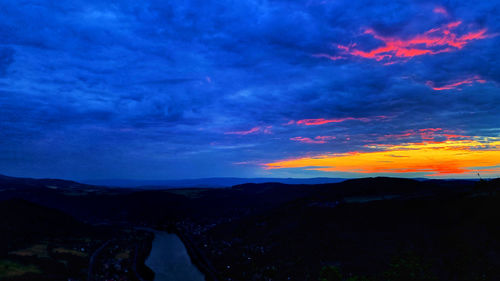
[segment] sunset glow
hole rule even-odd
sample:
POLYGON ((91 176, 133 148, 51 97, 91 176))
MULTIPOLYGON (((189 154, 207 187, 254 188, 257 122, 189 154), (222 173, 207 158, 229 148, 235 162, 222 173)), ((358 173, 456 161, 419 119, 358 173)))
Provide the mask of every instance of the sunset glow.
POLYGON ((458 175, 479 172, 486 174, 500 172, 500 140, 466 140, 435 142, 410 143, 399 145, 375 145, 366 147, 375 150, 334 154, 325 154, 309 157, 283 160, 265 164, 266 169, 301 168, 308 170, 314 170, 332 172, 372 173, 423 173, 428 176, 458 175))

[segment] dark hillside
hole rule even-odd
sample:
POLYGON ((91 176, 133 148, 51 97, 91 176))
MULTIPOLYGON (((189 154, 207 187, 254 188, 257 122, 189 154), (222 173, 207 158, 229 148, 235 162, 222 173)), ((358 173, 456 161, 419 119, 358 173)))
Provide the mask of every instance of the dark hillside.
POLYGON ((20 199, 0 201, 0 256, 0 280, 17 281, 47 281, 86 280, 89 275, 96 280, 137 280, 136 270, 151 280, 154 275, 143 263, 150 249, 152 235, 146 232, 109 226, 94 226, 82 223, 71 216, 57 210, 45 207, 20 199), (110 265, 117 265, 113 270, 108 269, 110 265), (100 255, 94 254, 102 247, 100 255), (135 260, 134 252, 140 257, 135 260))
MULTIPOLYGON (((65 241, 57 247, 73 249, 71 245, 85 245, 85 248, 96 249, 108 239, 94 228, 76 221, 70 215, 87 222, 103 224, 114 233, 117 249, 146 243, 150 238, 139 233, 119 234, 118 226, 145 226, 176 231, 207 269, 222 280, 317 280, 322 267, 334 266, 353 276, 366 275, 372 280, 387 280, 384 274, 395 274, 404 279, 401 274, 392 272, 394 263, 409 263, 406 273, 416 270, 443 280, 496 280, 500 266, 499 224, 500 214, 499 180, 483 181, 417 180, 378 177, 350 180, 341 183, 313 185, 290 185, 279 183, 245 184, 227 188, 198 188, 159 190, 112 189, 83 185, 65 181, 0 178, 0 200, 12 199, 0 203, 0 211, 6 214, 2 227, 5 231, 2 241, 15 241, 3 244, 5 254, 15 247, 22 250, 22 241, 28 241, 25 247, 40 247, 53 237, 77 237, 65 241), (15 198, 21 198, 47 207, 42 207, 15 198), (40 239, 29 243, 31 237, 40 239), (90 238, 94 243, 83 242, 90 238)), ((105 264, 115 262, 111 256, 103 258, 105 264)), ((73 259, 75 264, 85 264, 85 260, 73 259)), ((46 272, 55 270, 45 267, 46 272)), ((110 254, 115 250, 107 249, 110 254)))
POLYGON ((85 225, 68 215, 54 209, 40 206, 24 200, 14 199, 0 202, 0 235, 0 252, 5 253, 11 248, 15 248, 19 245, 35 239, 55 237, 58 236, 68 236, 80 234, 87 229, 85 225))
MULTIPOLYGON (((341 203, 337 205, 315 204, 314 198, 325 198, 318 195, 287 204, 263 215, 248 217, 236 222, 217 226, 208 233, 209 240, 219 242, 214 247, 223 253, 211 257, 222 267, 218 269, 234 280, 245 280, 244 275, 261 276, 254 280, 267 276, 275 280, 317 280, 320 271, 323 266, 334 265, 351 274, 372 276, 370 280, 385 280, 383 274, 390 269, 390 265, 396 257, 410 253, 429 267, 429 273, 440 280, 497 280, 500 275, 500 223, 500 196, 479 195, 472 192, 467 194, 455 193, 448 197, 438 196, 407 199, 382 199, 360 203, 341 203), (221 268, 228 263, 233 270, 221 268)), ((398 179, 371 179, 351 181, 335 186, 337 194, 363 196, 383 195, 387 192, 396 194, 398 184, 403 184, 401 190, 415 192, 421 187, 431 191, 442 187, 438 185, 398 179), (382 186, 387 182, 391 186, 382 186)), ((469 183, 464 186, 455 186, 460 190, 469 189, 469 183)))

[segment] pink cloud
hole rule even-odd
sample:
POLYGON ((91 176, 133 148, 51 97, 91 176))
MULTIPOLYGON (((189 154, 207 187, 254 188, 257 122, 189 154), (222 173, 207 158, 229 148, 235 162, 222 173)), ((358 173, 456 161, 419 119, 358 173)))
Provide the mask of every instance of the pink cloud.
POLYGON ((345 57, 339 56, 333 56, 328 54, 320 53, 318 54, 314 54, 311 56, 318 58, 326 58, 330 60, 334 60, 345 59, 345 57))
POLYGON ((261 127, 263 126, 259 126, 255 127, 245 131, 232 131, 226 132, 223 134, 230 135, 246 135, 260 133, 269 134, 273 133, 271 131, 272 126, 267 126, 261 127))
MULTIPOLYGON (((434 55, 442 53, 450 52, 461 49, 473 41, 496 36, 487 34, 486 28, 466 33, 461 35, 454 30, 463 23, 460 21, 455 21, 436 28, 431 29, 421 34, 418 34, 408 39, 396 37, 390 37, 381 35, 371 28, 366 29, 364 34, 370 35, 384 43, 383 46, 368 51, 364 51, 356 48, 356 44, 351 44, 347 46, 338 44, 337 48, 345 54, 368 59, 373 59, 377 61, 384 61, 384 64, 391 64, 395 61, 403 61, 417 56, 428 55, 434 55)), ((318 54, 315 56, 336 60, 344 56, 331 56, 327 54, 318 54)), ((436 7, 433 12, 440 13, 448 13, 443 7, 436 7)))
POLYGON ((310 138, 306 137, 292 137, 294 138, 290 138, 290 140, 296 141, 304 143, 313 144, 323 144, 327 142, 324 140, 314 140, 310 138))
POLYGON ((266 126, 265 128, 264 126, 262 132, 266 134, 272 134, 272 130, 271 132, 272 126, 266 126))
POLYGON ((312 125, 321 125, 329 123, 338 123, 350 120, 359 120, 364 119, 361 121, 368 121, 368 119, 366 118, 361 118, 345 117, 347 118, 331 119, 325 119, 321 118, 317 119, 304 119, 296 121, 296 124, 303 125, 311 126, 312 125))
POLYGON ((318 140, 322 140, 326 141, 336 139, 336 137, 334 136, 317 136, 314 138, 318 140))
POLYGON ((315 119, 305 119, 299 120, 295 122, 297 125, 303 125, 310 126, 321 125, 331 123, 338 123, 347 121, 351 120, 355 120, 364 122, 368 122, 373 120, 376 119, 385 119, 389 117, 385 116, 377 116, 369 118, 365 117, 360 117, 362 118, 351 117, 340 118, 328 119, 321 118, 315 119))
POLYGON ((448 17, 449 15, 448 11, 443 7, 442 6, 438 6, 433 9, 433 12, 437 14, 441 14, 448 17))
POLYGON ((336 139, 336 137, 334 136, 317 136, 313 139, 312 139, 308 137, 296 137, 290 138, 290 140, 299 142, 303 143, 312 144, 323 144, 330 140, 336 139))
POLYGON ((423 128, 425 129, 412 130, 408 130, 398 134, 389 134, 378 137, 377 140, 382 141, 394 139, 407 139, 413 137, 420 137, 421 139, 426 141, 433 140, 437 137, 444 137, 448 140, 460 138, 471 138, 468 136, 457 134, 452 130, 447 130, 440 128, 423 128))
POLYGON ((475 75, 475 76, 447 84, 440 86, 435 86, 435 83, 431 81, 427 81, 426 84, 427 86, 436 91, 448 90, 455 89, 463 85, 471 85, 475 83, 486 83, 487 81, 483 79, 482 80, 479 76, 475 75))

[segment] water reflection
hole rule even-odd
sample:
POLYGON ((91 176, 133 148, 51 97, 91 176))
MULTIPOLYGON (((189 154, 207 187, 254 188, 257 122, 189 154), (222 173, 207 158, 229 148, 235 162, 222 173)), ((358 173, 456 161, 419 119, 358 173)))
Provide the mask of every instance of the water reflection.
POLYGON ((204 275, 192 264, 186 249, 183 243, 177 235, 159 231, 155 231, 155 236, 150 255, 146 261, 146 265, 152 269, 155 273, 155 281, 205 281, 204 275))

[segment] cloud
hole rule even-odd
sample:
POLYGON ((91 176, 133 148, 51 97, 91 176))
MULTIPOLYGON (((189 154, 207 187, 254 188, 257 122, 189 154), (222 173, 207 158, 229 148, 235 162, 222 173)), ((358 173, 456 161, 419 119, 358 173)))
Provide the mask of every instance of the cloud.
MULTIPOLYGON (((196 0, 178 2, 158 1, 63 1, 52 3, 42 1, 2 2, 0 29, 0 172, 31 176, 87 178, 100 177, 122 177, 155 178, 221 176, 262 176, 280 172, 232 163, 269 163, 280 159, 369 150, 366 145, 384 144, 391 145, 413 142, 454 140, 466 140, 458 136, 497 137, 500 118, 498 92, 500 77, 499 32, 498 1, 466 2, 429 2, 399 0, 355 1, 257 1, 251 0, 211 2, 196 0), (325 145, 303 145, 297 136, 325 145), (412 50, 441 53, 410 56, 412 50), (443 128, 442 132, 420 132, 420 128, 443 128), (373 54, 373 58, 364 59, 352 53, 373 54), (450 88, 440 95, 433 88, 450 88)), ((307 171, 296 168, 297 175, 304 176, 307 171)))
POLYGON ((294 121, 289 121, 286 125, 290 125, 290 123, 290 122, 294 123, 298 125, 302 125, 311 126, 322 125, 330 123, 340 123, 342 122, 354 120, 364 122, 369 122, 375 120, 381 120, 389 118, 386 116, 377 116, 375 117, 362 117, 358 118, 354 117, 346 117, 342 118, 326 119, 322 118, 314 119, 305 119, 294 121))
POLYGON ((308 144, 324 144, 331 140, 333 140, 337 138, 334 136, 317 136, 312 139, 308 137, 294 137, 290 138, 290 140, 308 144))
MULTIPOLYGON (((345 45, 338 44, 337 46, 342 52, 353 56, 380 61, 387 63, 400 62, 404 61, 409 58, 425 55, 433 55, 460 50, 473 41, 483 39, 490 38, 497 35, 487 33, 487 29, 483 28, 478 30, 459 33, 455 30, 462 24, 462 21, 454 21, 441 26, 426 31, 422 34, 418 34, 406 39, 399 37, 389 37, 380 34, 372 28, 365 29, 364 34, 369 35, 383 43, 382 46, 366 51, 361 50, 357 48, 357 44, 345 45)), ((341 58, 336 55, 335 58, 341 58)))
POLYGON ((309 157, 283 160, 264 164, 267 169, 300 168, 331 172, 372 173, 392 173, 396 174, 407 173, 422 173, 427 176, 440 176, 470 174, 477 172, 491 172, 493 168, 500 164, 500 141, 482 142, 478 140, 460 140, 454 141, 449 140, 441 142, 410 143, 399 145, 375 146, 382 151, 360 152, 354 152, 338 154, 326 154, 309 157), (484 167, 477 170, 476 166, 484 167))
POLYGON ((425 129, 411 130, 407 130, 401 133, 393 134, 389 134, 378 136, 376 140, 378 141, 399 140, 397 141, 403 140, 407 141, 409 139, 414 139, 418 138, 424 141, 439 139, 439 138, 448 140, 460 138, 463 139, 470 139, 473 137, 460 134, 458 134, 453 130, 438 128, 423 128, 425 129))
POLYGON ((290 140, 297 141, 302 143, 313 144, 323 144, 327 142, 325 140, 317 139, 317 140, 306 137, 292 137, 294 138, 290 138, 290 140))
POLYGON ((483 79, 482 79, 477 75, 471 77, 466 79, 453 82, 449 82, 449 84, 442 85, 440 86, 436 86, 434 82, 430 81, 427 81, 426 84, 428 86, 432 89, 436 91, 449 90, 456 89, 460 86, 465 85, 469 85, 469 86, 474 83, 486 83, 487 81, 483 79))
POLYGON ((369 120, 368 118, 363 118, 345 117, 347 118, 329 119, 320 118, 318 119, 304 119, 296 121, 296 124, 301 125, 313 126, 317 125, 321 125, 331 123, 338 123, 347 121, 352 120, 356 120, 366 122, 370 121, 369 120))
POLYGON ((0 77, 6 75, 8 67, 14 62, 14 55, 15 51, 11 48, 7 47, 3 48, 0 48, 0 77))
POLYGON ((438 6, 433 9, 433 11, 434 13, 441 14, 447 17, 449 17, 450 16, 448 12, 445 7, 439 6, 438 6))
POLYGON ((337 138, 334 136, 316 136, 315 139, 326 141, 331 140, 333 140, 337 138))
POLYGON ((263 126, 257 126, 259 127, 254 127, 248 130, 244 131, 232 131, 226 132, 223 134, 230 135, 245 135, 254 134, 258 133, 271 134, 271 130, 272 126, 267 126, 261 127, 263 126))
POLYGON ((330 60, 334 60, 332 61, 344 59, 347 57, 341 56, 333 56, 328 54, 320 53, 318 54, 313 54, 312 56, 316 58, 326 58, 330 60))

